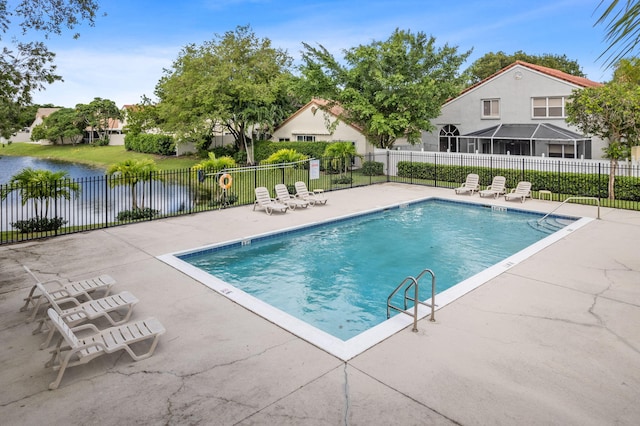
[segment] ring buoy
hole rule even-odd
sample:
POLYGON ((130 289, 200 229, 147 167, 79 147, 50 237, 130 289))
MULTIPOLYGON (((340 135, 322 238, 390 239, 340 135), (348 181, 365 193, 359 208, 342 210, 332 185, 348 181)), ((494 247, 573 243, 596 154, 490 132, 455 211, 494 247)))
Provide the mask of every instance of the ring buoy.
POLYGON ((219 186, 223 189, 229 189, 232 185, 233 180, 231 175, 227 173, 224 174, 219 177, 219 186))

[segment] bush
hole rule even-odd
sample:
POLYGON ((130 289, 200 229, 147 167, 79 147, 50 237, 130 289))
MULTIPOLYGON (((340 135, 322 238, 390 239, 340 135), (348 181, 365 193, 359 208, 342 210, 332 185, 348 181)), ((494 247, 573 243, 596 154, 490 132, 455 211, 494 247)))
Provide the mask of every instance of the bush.
POLYGON ((147 219, 153 219, 159 212, 158 210, 149 208, 135 208, 137 209, 126 210, 120 211, 117 216, 117 221, 129 221, 147 219))
POLYGON ((331 180, 335 184, 350 184, 354 181, 353 180, 351 177, 347 176, 343 176, 331 180))
POLYGON ((366 161, 362 163, 361 173, 366 176, 378 176, 384 174, 384 164, 380 162, 370 161, 366 161))
POLYGON ((68 222, 68 221, 60 217, 55 217, 51 219, 47 218, 33 218, 26 220, 20 220, 10 224, 17 229, 22 233, 54 231, 58 229, 68 222))
POLYGON ((175 156, 175 142, 172 136, 159 134, 146 134, 142 133, 138 134, 128 133, 125 137, 125 148, 131 151, 170 156, 175 156))

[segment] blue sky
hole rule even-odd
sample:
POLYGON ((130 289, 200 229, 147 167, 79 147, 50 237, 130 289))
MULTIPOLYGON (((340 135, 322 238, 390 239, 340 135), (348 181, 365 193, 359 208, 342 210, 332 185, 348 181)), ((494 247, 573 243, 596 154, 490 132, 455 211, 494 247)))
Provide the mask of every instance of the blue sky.
POLYGON ((259 38, 269 38, 274 46, 286 50, 295 59, 299 58, 303 42, 323 45, 340 59, 343 50, 373 41, 387 39, 396 28, 434 35, 438 47, 446 44, 457 46, 460 52, 474 49, 463 69, 486 53, 501 51, 511 53, 521 50, 529 54, 558 53, 578 62, 589 79, 603 82, 611 78, 611 71, 604 69, 602 60, 596 60, 605 47, 603 25, 594 27, 600 0, 542 0, 534 2, 453 0, 449 1, 370 0, 365 2, 337 1, 233 0, 126 0, 99 0, 104 17, 99 16, 94 27, 83 26, 79 30, 82 36, 74 41, 71 32, 50 38, 48 45, 56 54, 56 64, 65 81, 48 86, 46 90, 35 94, 34 101, 72 107, 79 103, 89 103, 95 96, 110 99, 120 106, 139 102, 143 94, 153 98, 154 87, 162 75, 163 68, 169 68, 182 47, 190 43, 200 44, 241 25, 249 25, 259 38))

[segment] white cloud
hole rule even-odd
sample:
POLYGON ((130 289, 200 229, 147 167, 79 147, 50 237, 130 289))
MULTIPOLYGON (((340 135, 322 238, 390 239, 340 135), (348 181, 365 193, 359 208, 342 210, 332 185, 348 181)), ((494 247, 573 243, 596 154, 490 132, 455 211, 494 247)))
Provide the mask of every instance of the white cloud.
POLYGON ((79 103, 88 103, 96 97, 113 100, 118 106, 139 102, 142 94, 153 98, 154 89, 162 74, 163 68, 169 68, 179 52, 179 48, 162 48, 151 46, 146 48, 119 52, 115 49, 111 49, 106 53, 84 49, 60 50, 56 52, 57 73, 63 77, 64 82, 57 82, 49 86, 45 90, 34 94, 34 102, 40 104, 52 103, 59 106, 72 107, 79 103))

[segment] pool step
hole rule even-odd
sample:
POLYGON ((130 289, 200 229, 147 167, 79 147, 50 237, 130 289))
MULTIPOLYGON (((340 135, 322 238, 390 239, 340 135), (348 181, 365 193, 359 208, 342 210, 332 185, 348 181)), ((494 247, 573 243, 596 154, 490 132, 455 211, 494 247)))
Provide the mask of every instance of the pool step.
POLYGON ((573 220, 560 218, 551 217, 547 217, 540 221, 537 219, 528 220, 528 224, 535 229, 536 229, 548 234, 552 234, 565 227, 574 221, 573 220))

